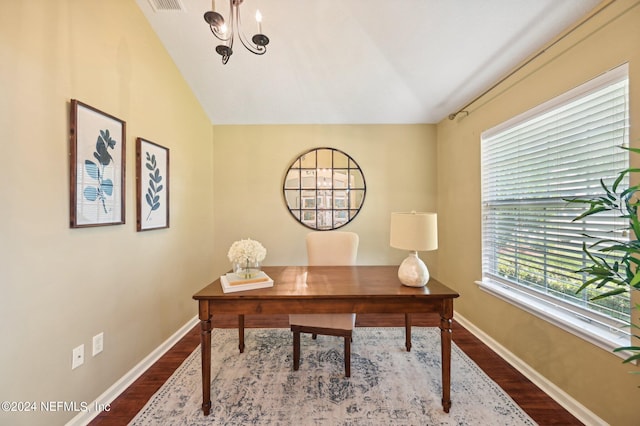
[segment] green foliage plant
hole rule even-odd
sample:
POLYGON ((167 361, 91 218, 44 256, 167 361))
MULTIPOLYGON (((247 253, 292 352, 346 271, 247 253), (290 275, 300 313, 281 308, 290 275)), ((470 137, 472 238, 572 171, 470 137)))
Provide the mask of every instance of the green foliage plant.
MULTIPOLYGON (((638 238, 640 234, 640 221, 638 217, 638 208, 640 204, 640 185, 630 185, 626 189, 621 184, 626 176, 635 173, 640 172, 640 168, 627 168, 619 173, 610 187, 601 178, 600 182, 604 194, 588 198, 581 198, 565 199, 571 203, 580 203, 588 205, 588 209, 573 220, 574 222, 593 215, 604 212, 612 212, 628 222, 628 238, 620 239, 615 238, 599 239, 588 245, 584 242, 582 249, 592 263, 576 272, 586 273, 590 278, 583 283, 576 293, 592 288, 600 290, 599 294, 590 300, 596 300, 634 291, 640 290, 640 242, 638 238)), ((623 363, 628 363, 640 360, 640 346, 634 345, 616 348, 614 352, 626 351, 632 354, 623 363)), ((640 325, 631 323, 632 337, 639 339, 640 325)), ((640 153, 639 148, 621 147, 633 153, 640 153)), ((635 309, 640 311, 640 304, 636 303, 635 309)), ((594 238, 584 233, 585 237, 594 238)))

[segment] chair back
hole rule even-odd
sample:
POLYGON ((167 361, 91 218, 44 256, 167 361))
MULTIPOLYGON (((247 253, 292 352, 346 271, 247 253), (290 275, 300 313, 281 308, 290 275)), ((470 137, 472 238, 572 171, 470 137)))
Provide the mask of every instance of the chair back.
POLYGON ((308 265, 313 266, 336 266, 355 265, 356 261, 359 242, 359 235, 353 232, 339 231, 318 231, 307 234, 306 238, 306 242, 308 265))

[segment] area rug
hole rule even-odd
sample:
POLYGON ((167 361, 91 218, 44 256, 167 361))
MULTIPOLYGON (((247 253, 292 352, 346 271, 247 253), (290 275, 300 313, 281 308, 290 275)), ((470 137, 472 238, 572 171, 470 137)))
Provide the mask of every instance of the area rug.
POLYGON ((534 421, 494 382, 454 344, 452 348, 451 413, 443 412, 441 402, 440 333, 437 328, 413 327, 411 353, 404 349, 404 328, 356 328, 352 345, 351 378, 344 377, 343 339, 320 335, 314 342, 309 335, 302 335, 301 362, 299 371, 292 370, 292 333, 287 329, 246 329, 245 352, 241 354, 237 351, 238 335, 236 329, 215 329, 212 333, 212 407, 210 415, 205 417, 202 412, 201 369, 200 347, 192 353, 129 424, 136 425, 445 425, 535 425, 534 421))

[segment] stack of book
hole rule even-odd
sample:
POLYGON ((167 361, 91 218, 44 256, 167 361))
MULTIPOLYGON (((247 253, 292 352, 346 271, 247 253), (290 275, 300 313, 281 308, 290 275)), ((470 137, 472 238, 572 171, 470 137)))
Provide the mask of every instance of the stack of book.
POLYGON ((222 286, 223 292, 226 293, 249 290, 271 287, 275 284, 273 281, 267 274, 262 271, 260 271, 257 275, 251 278, 244 278, 234 273, 228 273, 220 277, 220 279, 222 286))

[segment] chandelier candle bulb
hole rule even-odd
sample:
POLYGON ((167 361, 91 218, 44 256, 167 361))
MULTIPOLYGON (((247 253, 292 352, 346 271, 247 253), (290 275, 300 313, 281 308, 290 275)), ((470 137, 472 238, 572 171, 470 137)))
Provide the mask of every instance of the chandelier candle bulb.
POLYGON ((259 10, 256 10, 256 14, 255 17, 258 24, 258 34, 262 34, 262 15, 259 10))

